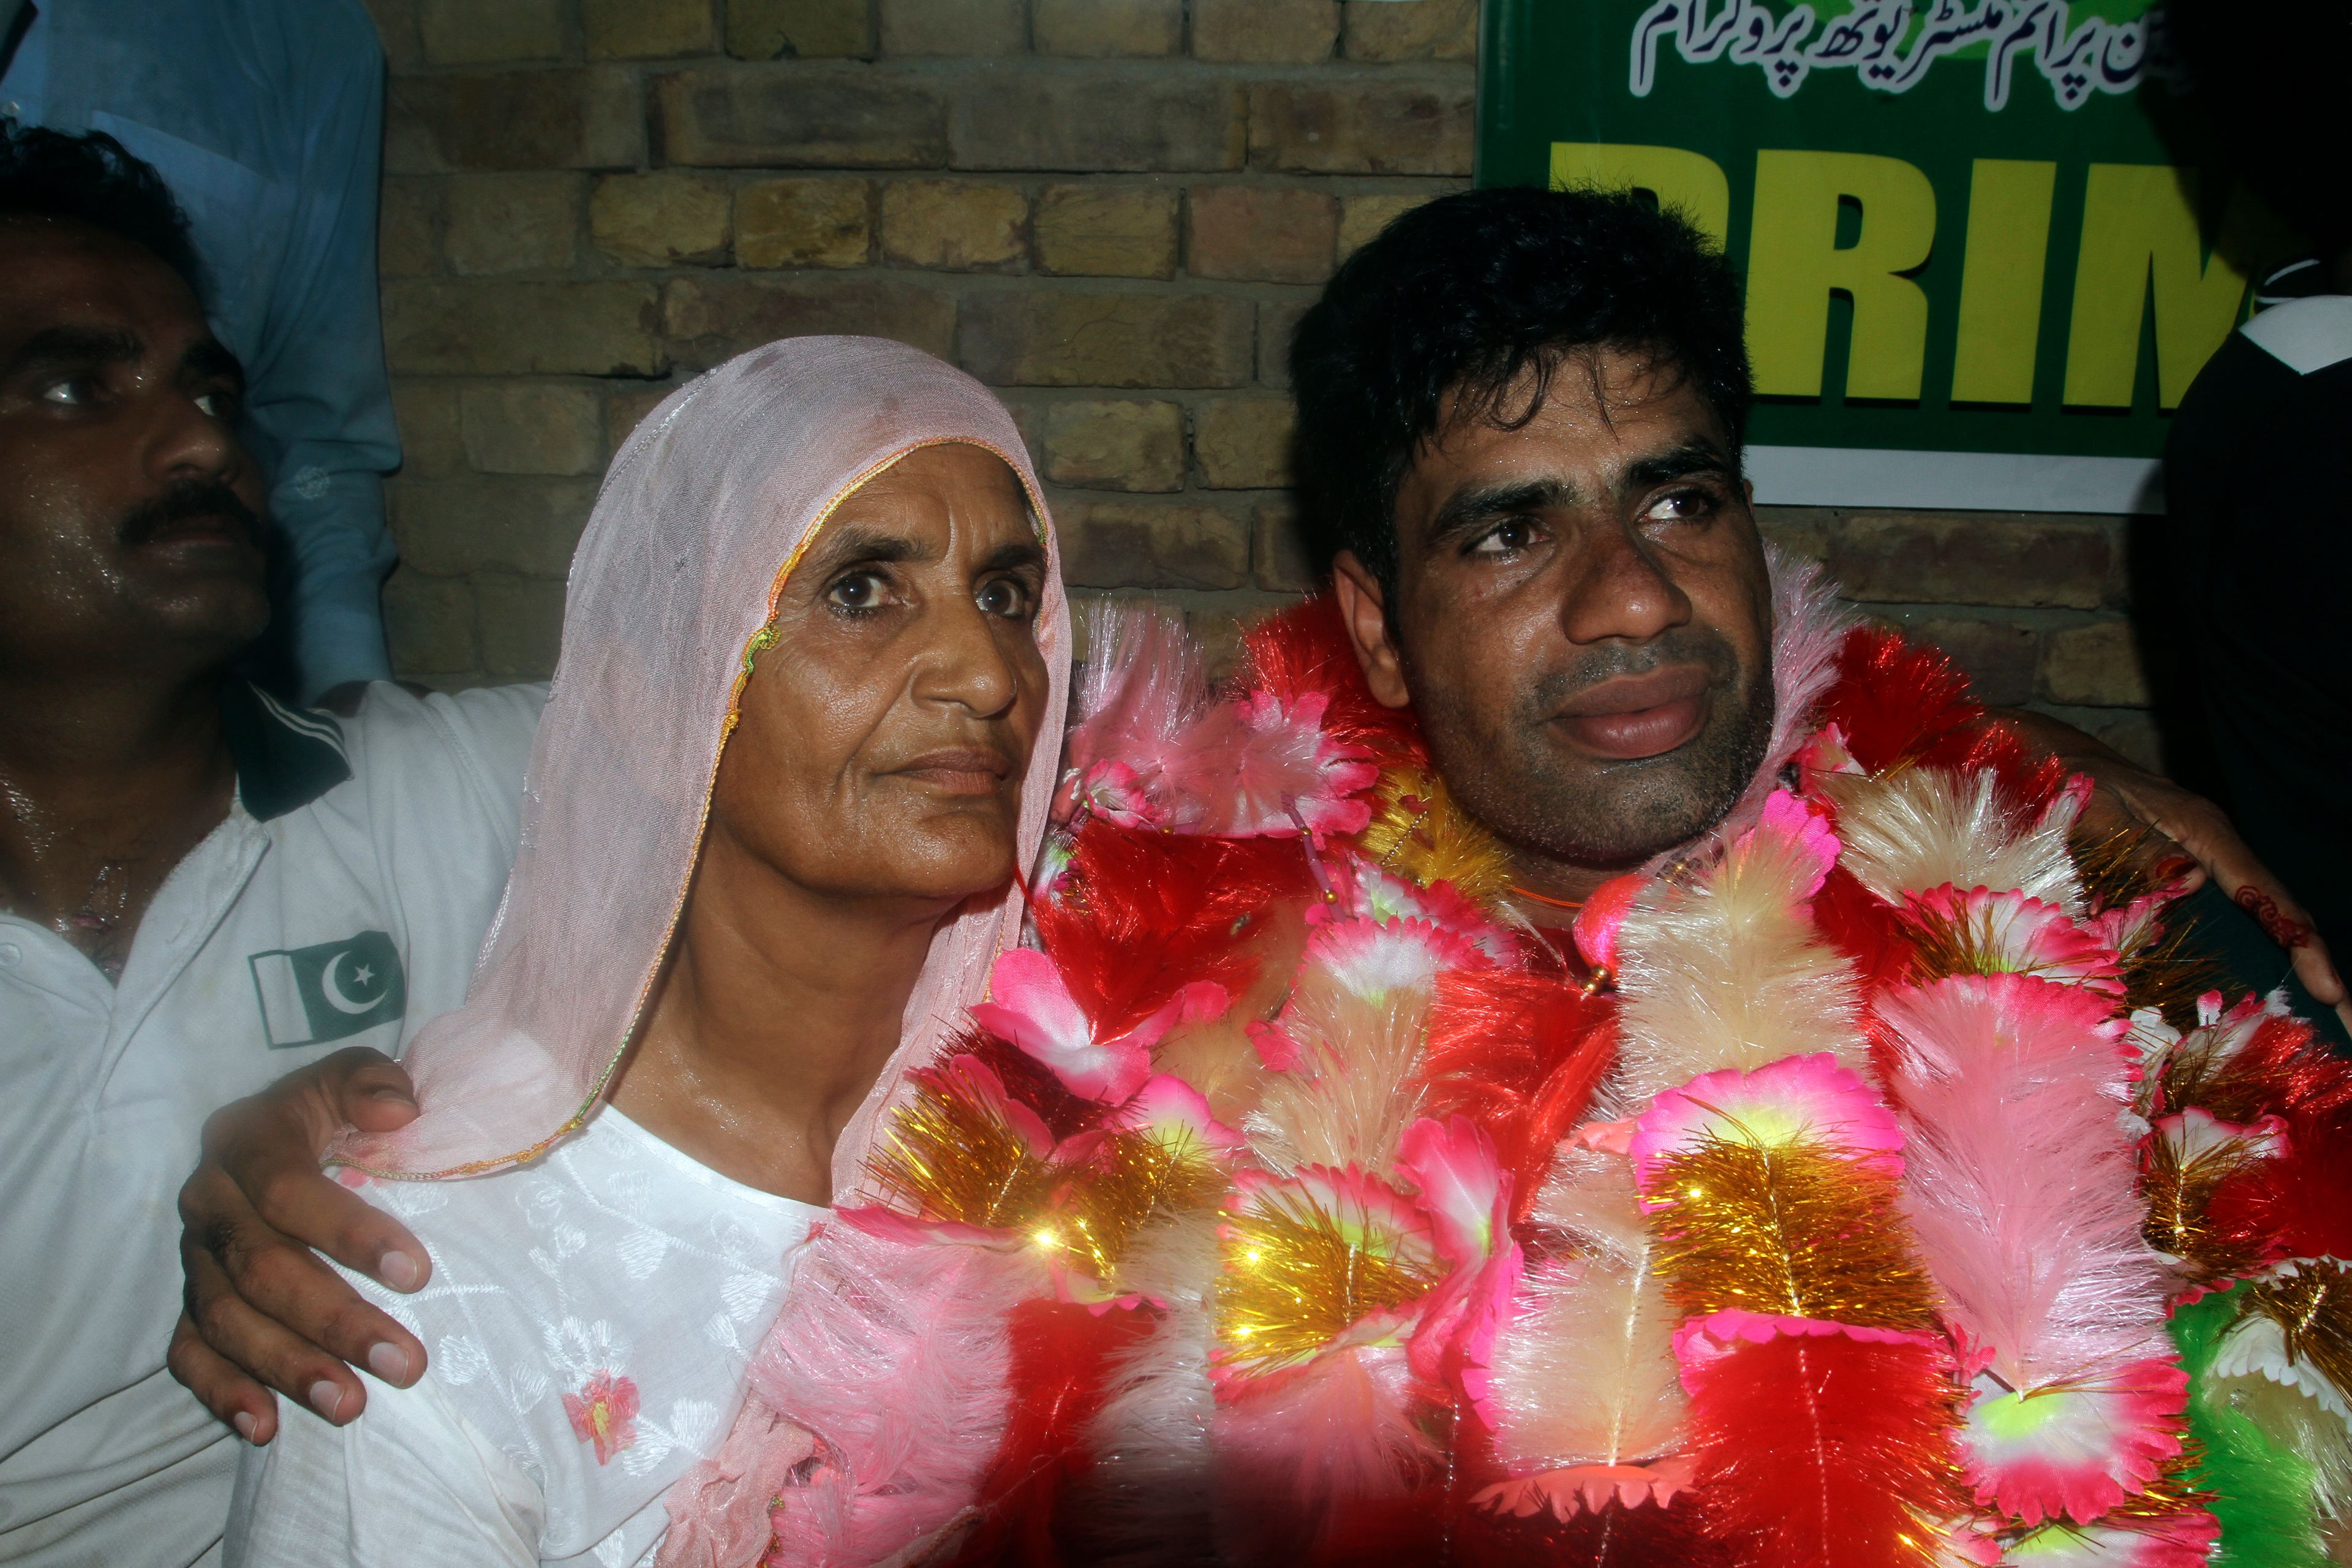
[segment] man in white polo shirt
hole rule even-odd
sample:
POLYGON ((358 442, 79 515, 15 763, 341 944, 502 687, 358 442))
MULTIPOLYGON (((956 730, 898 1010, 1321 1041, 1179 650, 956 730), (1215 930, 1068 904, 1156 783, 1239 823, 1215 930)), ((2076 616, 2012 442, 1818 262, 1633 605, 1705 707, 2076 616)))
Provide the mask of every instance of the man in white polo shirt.
MULTIPOLYGON (((227 672, 267 618, 261 486, 234 432, 243 374, 205 323, 180 215, 153 173, 103 140, 0 130, 0 1562, 60 1568, 177 1568, 218 1558, 237 1444, 163 1367, 180 1299, 178 1189, 213 1108, 345 1047, 396 1053, 415 1027, 460 1001, 514 848, 520 778, 543 689, 531 687, 423 698, 378 683, 351 719, 286 708, 227 672)), ((384 1346, 382 1359, 421 1360, 421 1346, 384 1346)))

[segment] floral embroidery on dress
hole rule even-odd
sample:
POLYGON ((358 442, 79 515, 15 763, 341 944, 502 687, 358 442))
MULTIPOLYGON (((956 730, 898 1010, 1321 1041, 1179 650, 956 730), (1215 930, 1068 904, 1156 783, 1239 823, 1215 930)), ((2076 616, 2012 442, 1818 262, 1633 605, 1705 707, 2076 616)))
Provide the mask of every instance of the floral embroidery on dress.
POLYGON ((565 1394, 562 1403, 574 1432, 582 1442, 593 1442, 599 1465, 604 1464, 636 1443, 635 1419, 639 1406, 638 1390, 632 1378, 600 1370, 588 1379, 578 1394, 565 1394))

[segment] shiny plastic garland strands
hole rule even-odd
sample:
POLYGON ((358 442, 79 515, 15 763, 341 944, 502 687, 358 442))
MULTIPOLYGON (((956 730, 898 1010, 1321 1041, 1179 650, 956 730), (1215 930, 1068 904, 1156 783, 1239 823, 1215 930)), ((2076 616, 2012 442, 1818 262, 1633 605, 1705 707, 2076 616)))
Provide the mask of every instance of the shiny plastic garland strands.
POLYGON ((1657 1261, 1671 1302, 1684 1314, 1701 1315, 1729 1309, 1888 1329, 1926 1330, 1934 1327, 1934 1292, 1927 1274, 1902 1242, 1895 1180, 1880 1167, 1835 1155, 1807 1141, 1774 1145, 1709 1136, 1662 1162, 1647 1185, 1653 1227, 1661 1243, 1657 1261))
POLYGON ((2344 1264, 2331 1260, 2298 1261, 2295 1272, 2242 1285, 2232 1292, 2239 1318, 2266 1317, 2279 1326, 2289 1357, 2315 1367, 2337 1391, 2352 1390, 2352 1281, 2344 1264))
POLYGON ((2181 1437, 2181 1451, 2165 1463, 2156 1477, 2137 1493, 2130 1494, 2099 1521, 2102 1524, 2126 1525, 2157 1531, 2211 1507, 2215 1498, 2198 1480, 2205 1461, 2202 1447, 2193 1434, 2181 1437))
POLYGON ((1988 908, 1964 911, 1956 919, 1916 906, 1905 911, 1900 921, 1913 950, 1911 982, 1916 985, 1959 974, 1990 975, 2010 972, 2063 981, 2068 977, 2059 966, 2015 962, 2006 952, 1995 925, 1996 914, 1988 908))
POLYGON ((1395 1311, 1422 1299, 1443 1279, 1442 1268, 1420 1237, 1397 1237, 1376 1226, 1346 1223, 1307 1194, 1262 1193, 1229 1213, 1222 1236, 1223 1271, 1216 1291, 1217 1339, 1234 1366, 1255 1373, 1275 1371, 1306 1363, 1370 1315, 1395 1311))
POLYGON ((1032 1235, 1037 1246, 1061 1254, 1107 1287, 1115 1285, 1118 1268, 1138 1231, 1159 1214, 1213 1206, 1225 1191, 1226 1178, 1211 1148, 1186 1134, 1170 1142, 1132 1132, 1115 1133, 1082 1169, 1032 1235))
POLYGON ((2315 1522, 2314 1468, 2225 1398, 2212 1397, 2212 1366, 2221 1340, 2239 1315, 2238 1295, 2250 1288, 2242 1283, 2229 1293, 2210 1296, 2177 1308, 2168 1326, 2192 1381, 2193 1394, 2188 1407, 2189 1436, 2201 1455, 2194 1480, 2214 1499, 2210 1505, 2223 1532, 2212 1563, 2221 1568, 2325 1568, 2329 1560, 2315 1522))
POLYGON ((1001 1116, 964 1089, 958 1079, 943 1070, 926 1069, 909 1075, 918 1085, 915 1098, 888 1123, 868 1160, 868 1169, 887 1192, 911 1201, 925 1218, 989 1227, 1030 1228, 1043 1214, 1059 1175, 1001 1116))
POLYGON ((1501 842, 1472 821, 1459 807, 1436 774, 1417 769, 1397 768, 1383 773, 1377 786, 1372 820, 1358 837, 1358 852, 1381 868, 1424 886, 1444 880, 1474 901, 1487 902, 1504 892, 1511 881, 1508 856, 1501 842))
POLYGON ((2213 1198, 2224 1184, 2263 1162, 2263 1156, 2256 1140, 2230 1138, 2183 1161, 2173 1142, 2158 1135, 2144 1143, 2142 1190, 2147 1207, 2142 1233, 2152 1247, 2185 1261, 2192 1282, 2200 1284, 2242 1277, 2266 1261, 2263 1239, 2213 1224, 2213 1198))

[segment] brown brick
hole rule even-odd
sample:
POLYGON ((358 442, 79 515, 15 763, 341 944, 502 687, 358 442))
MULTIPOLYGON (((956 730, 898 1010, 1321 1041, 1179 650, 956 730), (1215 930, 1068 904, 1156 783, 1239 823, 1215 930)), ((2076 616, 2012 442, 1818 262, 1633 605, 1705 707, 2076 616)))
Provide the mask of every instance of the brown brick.
POLYGON ((1249 135, 1251 163, 1261 169, 1308 173, 1468 175, 1471 172, 1474 137, 1473 93, 1466 80, 1459 88, 1380 84, 1335 87, 1297 84, 1263 84, 1250 89, 1249 135))
POLYGON ((1248 379, 1252 363, 1252 311, 1246 300, 1207 295, 1132 294, 1058 289, 991 294, 972 300, 963 321, 962 356, 965 366, 982 380, 997 385, 1086 385, 1180 388, 1239 385, 1248 379))
POLYGON ((1020 54, 1027 50, 1026 26, 1023 0, 878 0, 882 53, 896 56, 942 56, 969 58, 1020 54))
POLYGON ((1169 279, 1175 275, 1178 255, 1177 194, 1171 190, 1144 185, 1089 183, 1049 185, 1037 200, 1034 220, 1036 262, 1042 270, 1060 274, 1169 279))
POLYGON ((1292 593, 1308 593, 1319 584, 1319 575, 1295 507, 1286 501, 1265 501, 1254 508, 1252 557, 1254 580, 1261 589, 1292 593))
POLYGON ((473 669, 477 661, 474 605, 468 587, 463 580, 425 575, 404 563, 384 583, 382 598, 385 631, 394 666, 404 679, 415 673, 451 674, 473 669))
POLYGON ((576 384, 494 382, 466 386, 459 392, 464 445, 471 468, 478 472, 501 474, 577 475, 601 472, 604 458, 601 396, 593 387, 576 384))
POLYGON ((395 374, 657 374, 667 369, 667 360, 656 336, 657 293, 652 283, 617 280, 588 282, 395 282, 383 289, 383 326, 387 360, 395 374))
POLYGON ((394 173, 432 173, 448 169, 635 168, 644 159, 644 122, 636 80, 625 67, 595 66, 517 73, 477 73, 394 78, 389 90, 386 166, 394 173))
POLYGON ((1291 446, 1297 425, 1295 405, 1286 398, 1254 396, 1213 399, 1201 405, 1195 417, 1194 449, 1203 486, 1213 489, 1285 489, 1292 483, 1291 446))
POLYGON ((656 58, 712 53, 717 44, 712 0, 583 0, 582 10, 586 52, 590 58, 656 58))
POLYGON ((1832 542, 1829 574, 1848 597, 1875 603, 1987 605, 2090 608, 2097 606, 2109 565, 2110 540, 2105 526, 2093 520, 1956 513, 1859 513, 1847 516, 1832 542))
POLYGON ((1340 8, 1336 0, 1193 0, 1192 53, 1198 59, 1223 62, 1312 65, 1330 58, 1339 32, 1340 8))
POLYGON ((392 72, 410 71, 423 63, 423 54, 416 24, 416 0, 364 0, 375 26, 392 72))
POLYGON ((1320 282, 1332 269, 1338 206, 1332 195, 1318 191, 1242 185, 1196 185, 1188 193, 1186 268, 1195 277, 1243 280, 1306 283, 1320 282))
POLYGON ((2042 693, 2051 701, 2094 707, 2147 707, 2152 700, 2131 623, 2116 618, 2053 632, 2046 640, 2042 665, 2042 693))
POLYGON ((458 175, 446 181, 444 249, 451 270, 464 277, 570 269, 578 244, 581 176, 568 174, 520 173, 458 175))
POLYGON ((543 679, 553 674, 560 649, 565 592, 564 581, 486 574, 476 579, 473 585, 479 618, 479 637, 484 668, 492 676, 514 679, 543 679))
POLYGON ((1337 244, 1339 259, 1343 259, 1374 237, 1397 217, 1431 199, 1433 193, 1422 191, 1406 193, 1372 193, 1349 195, 1341 199, 1337 244))
POLYGON ((782 337, 815 333, 852 333, 892 338, 943 357, 951 353, 957 311, 953 296, 922 285, 893 279, 861 277, 757 278, 716 274, 671 280, 664 299, 664 324, 682 363, 695 366, 713 365, 740 352, 782 337))
POLYGON ((1289 387, 1288 353, 1298 320, 1312 304, 1312 298, 1262 300, 1257 309, 1257 380, 1266 385, 1284 389, 1289 387))
POLYGON ((929 79, 836 68, 735 68, 691 71, 661 78, 656 90, 666 156, 673 163, 710 166, 883 168, 938 166, 947 160, 946 109, 929 79))
POLYGON ((392 381, 391 390, 401 446, 401 474, 405 477, 441 477, 461 471, 467 461, 461 436, 457 386, 450 383, 422 381, 404 377, 392 381))
POLYGON ((1775 544, 1796 559, 1820 563, 1827 561, 1838 515, 1831 509, 1769 506, 1754 509, 1759 532, 1767 542, 1775 544))
POLYGON ((598 487, 590 479, 504 477, 404 481, 396 486, 391 522, 404 563, 436 576, 458 576, 482 570, 509 571, 530 575, 560 577, 566 572, 598 487))
POLYGON ((1477 0, 1415 0, 1410 4, 1383 3, 1380 0, 1349 0, 1345 7, 1344 52, 1350 60, 1390 62, 1412 60, 1472 61, 1475 58, 1479 14, 1477 0))
POLYGON ((725 51, 739 58, 761 61, 781 58, 872 58, 876 50, 870 0, 727 0, 725 51))
POLYGON ((1929 616, 1902 626, 1907 636, 1943 649, 1968 673, 1977 700, 1998 706, 2016 706, 2031 700, 2034 695, 2036 670, 2042 649, 2042 637, 2032 627, 1996 621, 1929 616))
POLYGON ((1028 197, 1018 187, 950 180, 899 180, 884 185, 881 206, 884 258, 896 265, 956 270, 1011 268, 1026 257, 1028 197))
POLYGON ((1034 47, 1038 54, 1080 58, 1152 58, 1176 55, 1182 47, 1183 16, 1182 0, 1033 0, 1032 25, 1034 47))
POLYGON ((1181 489, 1183 477, 1183 418, 1181 405, 1157 399, 1057 402, 1045 408, 1043 423, 1045 476, 1055 482, 1084 489, 1169 492, 1181 489))
POLYGON ((611 451, 615 455, 640 422, 676 389, 676 384, 667 381, 617 381, 605 383, 604 425, 611 451))
POLYGON ((1062 515, 1064 578, 1079 587, 1234 588, 1243 584, 1249 570, 1250 543, 1246 528, 1237 520, 1213 508, 1149 502, 1094 502, 1066 508, 1062 515))
POLYGON ((379 276, 386 279, 427 276, 440 269, 442 185, 435 178, 392 176, 383 182, 378 223, 379 276))
POLYGON ((425 60, 433 65, 467 65, 514 60, 560 58, 564 46, 562 0, 419 0, 415 11, 425 60))
POLYGON ((959 168, 1094 172, 1240 169, 1245 149, 1244 105, 1239 87, 1181 73, 1099 70, 1078 75, 996 65, 959 73, 948 128, 952 166, 959 168))
POLYGON ((2148 771, 2161 773, 2165 770, 2164 748, 2159 727, 2150 713, 2136 710, 2119 710, 2102 721, 2094 720, 2084 726, 2095 738, 2148 771))
POLYGON ((590 229, 597 247, 624 265, 648 267, 720 263, 727 258, 732 199, 729 186, 721 180, 674 171, 607 176, 598 182, 590 203, 590 229))
POLYGON ((843 268, 865 266, 871 247, 870 187, 865 180, 821 179, 778 179, 744 186, 735 195, 735 248, 739 266, 749 268, 811 267, 843 268))

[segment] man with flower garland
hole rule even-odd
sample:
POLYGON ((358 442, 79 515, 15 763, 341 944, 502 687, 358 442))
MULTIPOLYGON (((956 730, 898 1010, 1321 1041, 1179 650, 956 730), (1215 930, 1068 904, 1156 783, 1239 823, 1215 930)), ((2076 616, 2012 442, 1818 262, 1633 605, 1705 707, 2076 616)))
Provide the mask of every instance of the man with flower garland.
MULTIPOLYGON (((2268 1499, 2312 1542, 2341 1399, 2307 1351, 2328 1319, 2329 1191, 2343 1093, 2300 1029, 2258 1006, 2162 1019, 2180 967, 2153 932, 2168 889, 2096 846, 2071 847, 2085 793, 1972 703, 1943 661, 1844 627, 1814 574, 1768 562, 1738 470, 1748 384, 1733 280, 1686 226, 1624 197, 1490 191, 1432 203, 1350 259, 1302 326, 1294 354, 1307 483, 1341 541, 1331 601, 1259 631, 1241 691, 1212 693, 1166 627, 1108 626, 1071 758, 1067 837, 1038 880, 1037 925, 1048 963, 1013 953, 965 1053, 919 1080, 900 1146, 1001 1151, 992 1180, 943 1187, 916 1158, 840 1199, 940 1244, 1037 1248, 1043 1292, 972 1364, 1003 1449, 947 1489, 968 1561, 1041 1550, 1016 1521, 1055 1494, 1064 1555, 1143 1560, 1885 1563, 2077 1551, 2081 1562, 2197 1562, 2244 1498, 2204 1496, 2200 1478, 2274 1472, 2282 1451, 2313 1473, 2268 1499), (2224 1397, 2191 1409, 2164 1312, 2200 1298, 2227 1306, 2180 1349, 2224 1397), (2251 1415, 2230 1398, 2267 1386, 2309 1404, 2251 1415)), ((916 1395, 868 1369, 783 1408, 755 1370, 751 1415, 814 1434, 823 1458, 770 1498, 774 1562, 818 1560, 807 1538, 863 1498, 907 1496, 889 1457, 831 1436, 828 1408, 916 1395)), ((2195 848, 2201 806, 2103 758, 2122 804, 2195 848)))

